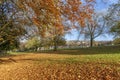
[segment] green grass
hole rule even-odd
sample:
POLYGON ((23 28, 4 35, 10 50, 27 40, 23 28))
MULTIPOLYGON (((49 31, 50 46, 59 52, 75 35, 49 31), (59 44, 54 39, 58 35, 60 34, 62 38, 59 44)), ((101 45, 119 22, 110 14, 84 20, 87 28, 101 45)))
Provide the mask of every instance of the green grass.
MULTIPOLYGON (((84 48, 79 48, 75 49, 77 48, 67 49, 70 50, 78 50, 80 52, 76 54, 78 54, 80 53, 89 54, 108 54, 112 53, 110 54, 116 53, 120 53, 120 46, 101 46, 103 47, 98 47, 84 48)), ((77 53, 73 53, 75 54, 77 53)))
POLYGON ((85 62, 112 62, 112 63, 116 62, 120 62, 120 54, 116 54, 118 53, 114 54, 99 54, 89 55, 85 55, 77 56, 79 55, 74 56, 71 58, 67 58, 66 60, 76 61, 85 62))
MULTIPOLYGON (((36 54, 42 54, 40 53, 45 54, 46 54, 46 57, 44 58, 43 59, 41 55, 41 58, 36 60, 40 61, 44 61, 57 62, 82 62, 80 63, 84 62, 82 63, 87 62, 102 63, 115 63, 119 64, 120 62, 120 46, 109 46, 105 47, 101 47, 85 48, 74 49, 68 50, 59 50, 55 52, 53 51, 46 51, 39 53, 41 52, 31 52, 36 54), (49 57, 50 56, 52 57, 49 57)), ((29 54, 30 52, 29 53, 27 52, 10 52, 10 55, 14 55, 25 54, 29 54)))
POLYGON ((84 48, 69 50, 62 50, 55 52, 50 52, 47 54, 51 54, 53 57, 49 59, 49 61, 64 62, 78 62, 83 63, 81 62, 86 63, 86 62, 101 63, 112 63, 119 64, 120 62, 120 51, 119 47, 113 46, 115 47, 102 47, 88 48, 84 48), (61 58, 53 59, 56 57, 60 57, 61 58), (56 54, 58 55, 53 55, 56 54))

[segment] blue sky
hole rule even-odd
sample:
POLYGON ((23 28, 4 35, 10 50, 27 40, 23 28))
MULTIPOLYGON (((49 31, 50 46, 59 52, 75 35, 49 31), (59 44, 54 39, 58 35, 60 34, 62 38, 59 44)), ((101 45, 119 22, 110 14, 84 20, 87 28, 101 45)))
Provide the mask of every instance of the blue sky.
MULTIPOLYGON (((71 34, 66 34, 65 38, 67 38, 65 39, 69 41, 70 40, 78 40, 78 39, 79 38, 79 40, 85 40, 83 37, 83 36, 80 35, 80 37, 77 36, 79 36, 78 31, 77 30, 73 30, 72 29, 71 34)), ((95 40, 98 41, 109 41, 113 40, 113 36, 109 34, 107 35, 102 35, 96 38, 95 40)))
MULTIPOLYGON (((111 5, 113 3, 115 3, 119 0, 95 0, 97 1, 95 7, 95 9, 96 11, 104 14, 107 13, 107 10, 110 4, 111 5)), ((66 40, 77 40, 78 38, 78 34, 76 30, 72 30, 71 33, 72 34, 66 34, 65 36, 66 40)), ((94 40, 98 41, 111 40, 113 40, 113 36, 111 35, 106 35, 104 36, 102 35, 98 37, 94 40)), ((80 39, 80 40, 84 40, 81 36, 80 39)))

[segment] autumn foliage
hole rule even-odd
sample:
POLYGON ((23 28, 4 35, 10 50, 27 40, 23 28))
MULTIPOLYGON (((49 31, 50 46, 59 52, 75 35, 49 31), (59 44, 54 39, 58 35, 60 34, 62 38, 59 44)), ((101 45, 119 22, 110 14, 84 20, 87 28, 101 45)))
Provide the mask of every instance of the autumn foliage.
POLYGON ((52 54, 52 56, 50 52, 50 54, 44 54, 40 53, 42 54, 24 54, 8 57, 7 57, 0 59, 1 63, 0 68, 0 79, 3 80, 120 80, 120 74, 119 67, 119 63, 104 63, 107 61, 102 61, 96 62, 92 61, 88 62, 83 61, 83 59, 88 55, 83 55, 79 56, 80 62, 75 61, 72 62, 71 60, 73 59, 74 61, 75 57, 79 55, 67 55, 52 54), (72 56, 71 58, 69 57, 72 56), (74 56, 74 58, 72 57, 74 56))
POLYGON ((80 0, 65 0, 65 2, 62 2, 61 8, 61 12, 66 19, 67 17, 67 20, 71 20, 69 21, 73 22, 73 26, 75 26, 74 23, 77 22, 78 22, 80 26, 84 26, 85 24, 85 20, 87 17, 90 21, 91 19, 91 17, 94 12, 94 5, 95 1, 93 0, 84 0, 83 2, 80 0))
POLYGON ((93 12, 94 0, 87 0, 83 1, 79 0, 18 0, 17 5, 18 3, 18 6, 26 12, 27 12, 27 16, 28 14, 34 24, 36 25, 38 29, 40 34, 43 35, 45 35, 45 32, 49 30, 47 29, 50 29, 50 27, 57 27, 61 33, 62 31, 63 33, 64 28, 62 22, 63 19, 67 18, 67 20, 69 20, 74 23, 75 22, 79 22, 80 25, 83 26, 85 25, 85 18, 89 18, 90 19, 93 12))
POLYGON ((20 0, 17 2, 19 7, 25 11, 26 11, 28 16, 29 16, 33 23, 34 24, 36 25, 38 29, 40 34, 43 36, 46 31, 52 26, 56 26, 56 24, 60 24, 60 14, 59 9, 57 5, 58 2, 53 0, 27 0, 29 1, 24 0, 20 0))

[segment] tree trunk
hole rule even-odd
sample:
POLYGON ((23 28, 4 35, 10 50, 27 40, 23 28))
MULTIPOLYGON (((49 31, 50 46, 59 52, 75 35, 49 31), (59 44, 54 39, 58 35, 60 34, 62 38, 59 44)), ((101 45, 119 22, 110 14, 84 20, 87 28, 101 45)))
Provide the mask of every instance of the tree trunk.
POLYGON ((57 47, 58 46, 54 45, 54 51, 57 51, 57 47))
POLYGON ((93 38, 91 36, 90 41, 90 47, 93 47, 93 38))
POLYGON ((54 37, 54 51, 57 51, 57 37, 54 37))

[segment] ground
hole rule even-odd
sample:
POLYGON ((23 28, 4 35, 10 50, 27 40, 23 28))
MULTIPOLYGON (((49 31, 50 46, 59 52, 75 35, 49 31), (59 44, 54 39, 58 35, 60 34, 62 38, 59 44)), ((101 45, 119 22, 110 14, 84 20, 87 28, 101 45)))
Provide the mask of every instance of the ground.
POLYGON ((74 53, 80 53, 80 51, 76 50, 66 50, 62 51, 47 53, 34 53, 20 54, 9 56, 1 57, 0 60, 0 80, 120 80, 120 55, 119 53, 109 54, 72 54, 74 53), (66 54, 61 54, 61 53, 65 53, 66 54), (67 54, 67 53, 71 53, 71 54, 67 54))
POLYGON ((56 52, 50 51, 42 52, 26 53, 28 52, 19 53, 13 52, 9 55, 4 55, 0 57, 0 80, 120 80, 120 46, 114 46, 112 47, 108 47, 90 48, 73 49, 69 50, 60 50, 56 52))

